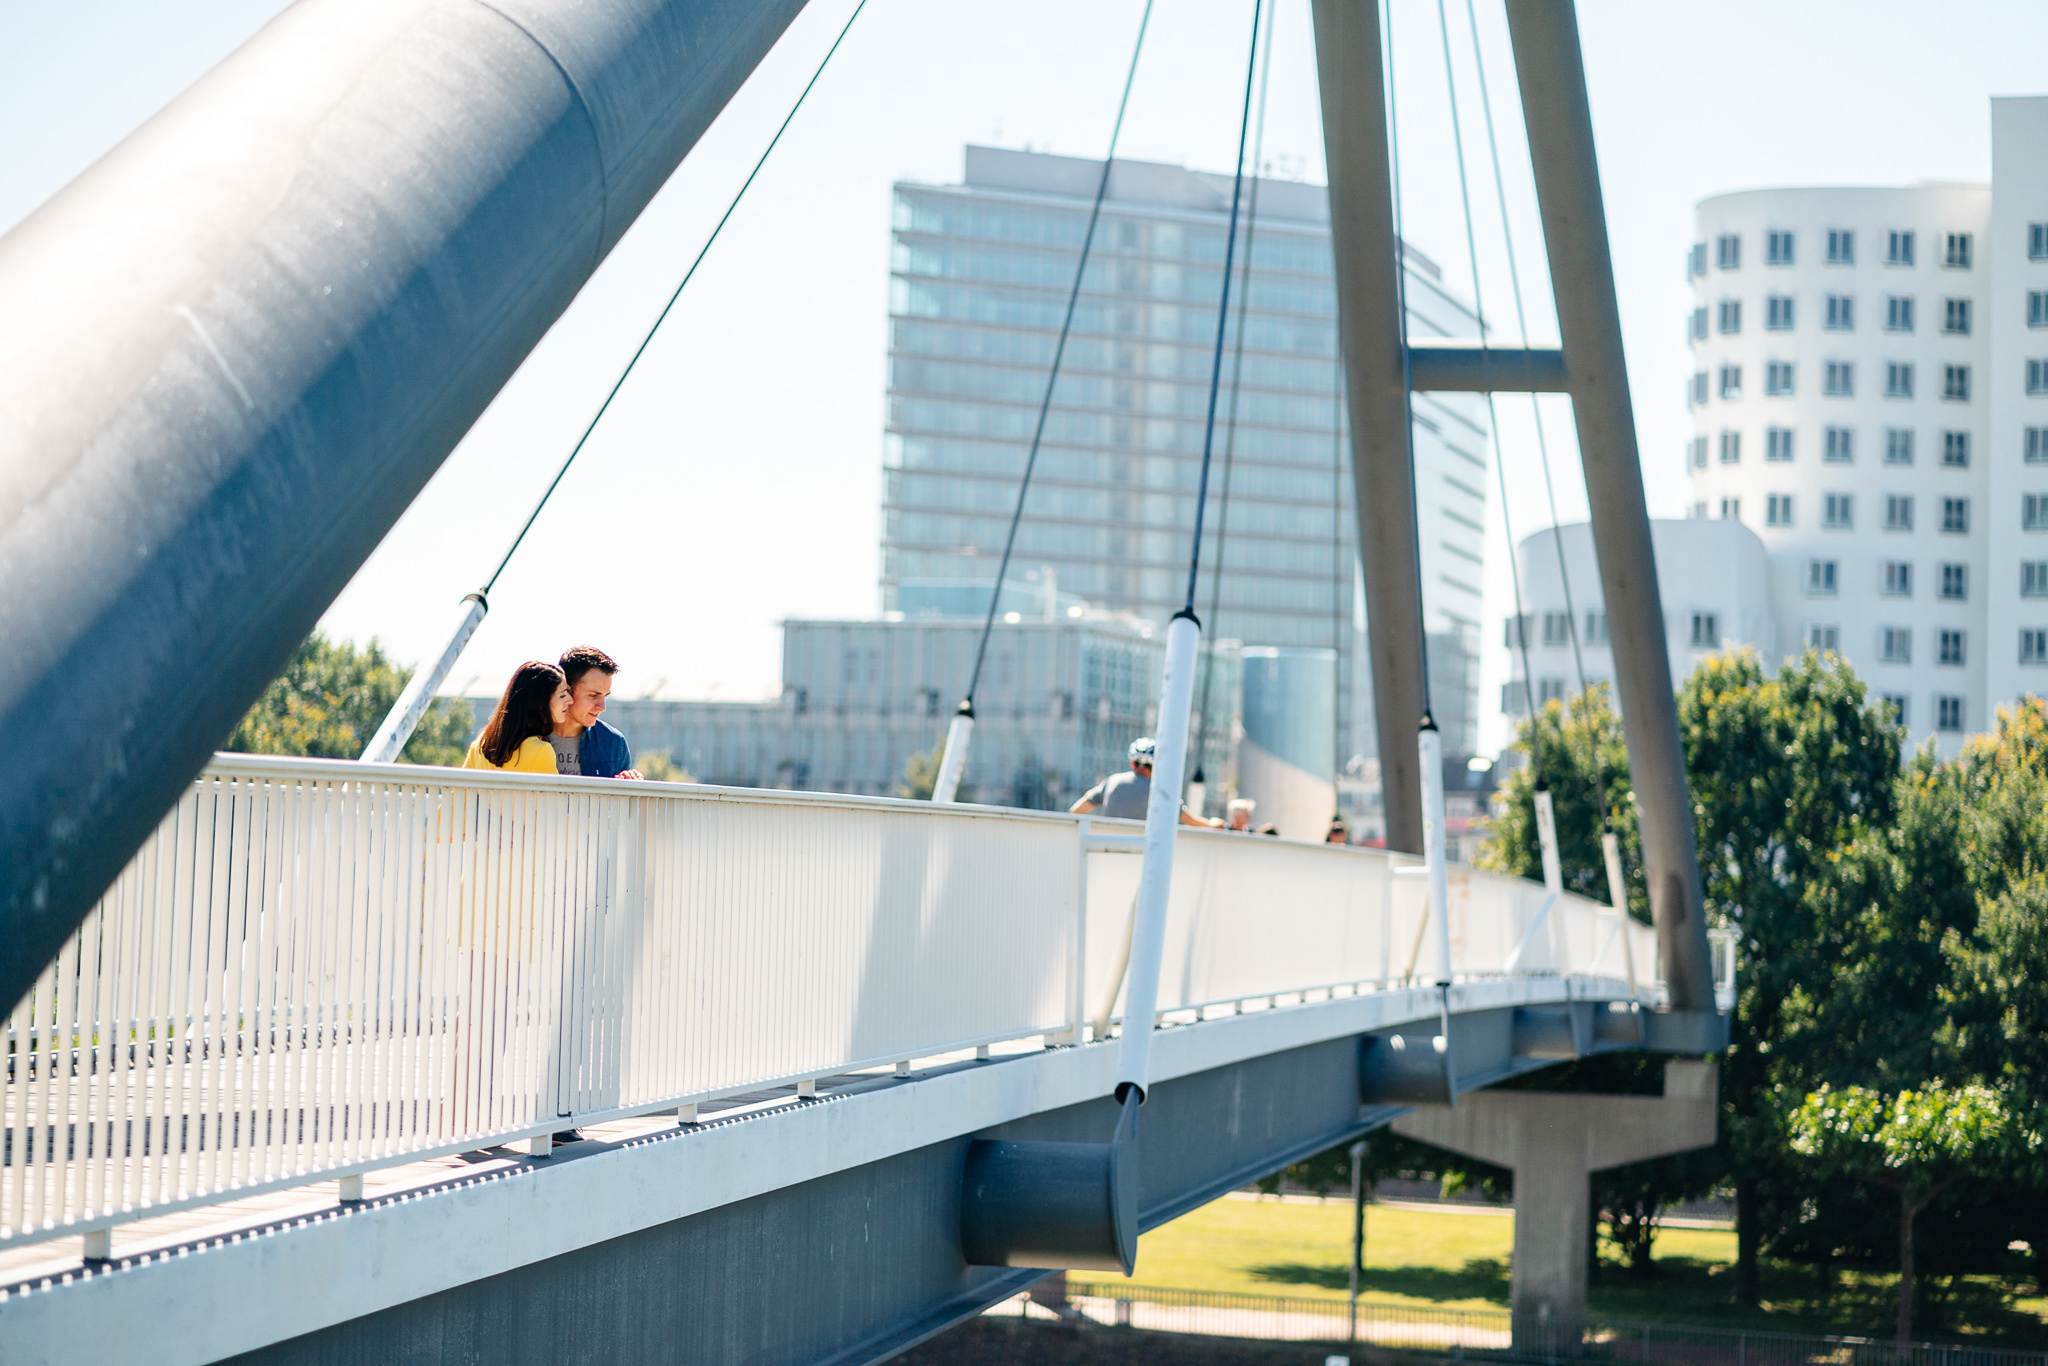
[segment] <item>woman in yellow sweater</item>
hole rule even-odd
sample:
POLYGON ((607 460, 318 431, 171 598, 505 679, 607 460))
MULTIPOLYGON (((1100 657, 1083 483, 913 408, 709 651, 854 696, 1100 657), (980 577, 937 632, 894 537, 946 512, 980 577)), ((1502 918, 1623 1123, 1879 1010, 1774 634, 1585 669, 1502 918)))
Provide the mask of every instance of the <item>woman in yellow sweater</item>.
POLYGON ((529 660, 515 672, 487 724, 467 752, 462 768, 557 774, 555 751, 545 738, 556 725, 566 722, 571 694, 565 676, 555 664, 529 660))

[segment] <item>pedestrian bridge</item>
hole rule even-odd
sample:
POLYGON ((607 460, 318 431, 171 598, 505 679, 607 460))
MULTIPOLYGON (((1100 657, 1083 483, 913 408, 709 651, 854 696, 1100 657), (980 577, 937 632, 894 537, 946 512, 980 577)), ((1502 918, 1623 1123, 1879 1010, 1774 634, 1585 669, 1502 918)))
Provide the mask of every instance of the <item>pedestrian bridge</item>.
MULTIPOLYGON (((1107 1141, 1140 836, 1137 823, 920 802, 221 755, 195 781, 9 1016, 0 1223, 0 1337, 9 1363, 126 1360, 145 1341, 155 1362, 592 1359, 877 1360, 1029 1283, 1036 1270, 966 1265, 959 1235, 963 1160, 975 1136, 1107 1141)), ((1699 1051, 1699 1016, 1666 1010, 1656 933, 1610 908, 1508 877, 1451 869, 1446 907, 1429 907, 1419 859, 1220 832, 1180 832, 1138 1169, 1145 1228, 1428 1101, 1555 1061, 1615 1047, 1699 1051), (1417 964, 1434 915, 1448 915, 1454 980, 1422 981, 1417 964)), ((1726 1010, 1733 960, 1719 944, 1715 985, 1726 1010)))

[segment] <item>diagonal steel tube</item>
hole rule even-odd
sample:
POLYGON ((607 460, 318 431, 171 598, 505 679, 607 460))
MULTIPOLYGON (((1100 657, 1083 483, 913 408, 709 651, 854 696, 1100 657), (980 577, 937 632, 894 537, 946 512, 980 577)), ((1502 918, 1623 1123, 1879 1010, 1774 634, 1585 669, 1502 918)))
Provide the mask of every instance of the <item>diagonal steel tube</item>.
POLYGON ((1415 739, 1417 725, 1428 709, 1423 666, 1425 643, 1414 480, 1400 311, 1399 248, 1394 222, 1378 6, 1356 0, 1314 0, 1312 6, 1326 154, 1342 368, 1344 372, 1367 612, 1375 719, 1389 848, 1417 854, 1423 849, 1422 797, 1415 739))
POLYGON ((1644 870, 1673 1010, 1711 1012, 1715 1009, 1698 858, 1633 413, 1575 8, 1569 0, 1507 0, 1506 8, 1585 476, 1643 848, 1644 870))
POLYGON ((0 240, 0 619, 0 724, 15 740, 0 800, 0 1001, 18 997, 784 30, 803 0, 302 0, 0 240))

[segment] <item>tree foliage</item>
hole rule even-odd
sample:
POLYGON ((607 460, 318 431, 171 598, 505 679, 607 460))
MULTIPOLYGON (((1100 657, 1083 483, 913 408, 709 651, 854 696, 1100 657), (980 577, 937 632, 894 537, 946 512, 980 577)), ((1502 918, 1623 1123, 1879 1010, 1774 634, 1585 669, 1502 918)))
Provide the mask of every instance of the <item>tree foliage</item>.
POLYGON ((1937 1078, 1924 1086, 1887 1096, 1867 1086, 1824 1087, 1810 1094, 1787 1116, 1786 1131, 1791 1151, 1809 1160, 1817 1171, 1886 1187, 1898 1194, 1899 1276, 1897 1338, 1902 1343, 1912 1339, 1916 1217, 1948 1188, 1967 1177, 2004 1175, 2025 1147, 2000 1095, 1979 1083, 1952 1087, 1937 1078))
MULTIPOLYGON (((359 650, 350 642, 333 642, 317 629, 303 642, 284 669, 239 724, 225 747, 237 752, 358 759, 411 675, 390 663, 375 639, 359 650)), ((467 700, 442 697, 431 706, 400 756, 403 762, 453 766, 461 763, 474 723, 467 700)))

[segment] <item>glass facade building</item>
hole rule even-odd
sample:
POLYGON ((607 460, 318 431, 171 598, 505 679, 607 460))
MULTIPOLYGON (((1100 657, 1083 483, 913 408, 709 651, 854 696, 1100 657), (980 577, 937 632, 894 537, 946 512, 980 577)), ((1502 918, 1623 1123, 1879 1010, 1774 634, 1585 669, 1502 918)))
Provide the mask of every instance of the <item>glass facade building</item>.
MULTIPOLYGON (((1102 164, 1050 155, 967 147, 963 184, 895 186, 880 606, 908 617, 955 615, 964 599, 985 608, 1032 435, 1102 164)), ((1182 605, 1204 435, 1232 180, 1163 164, 1116 163, 1019 533, 1011 590, 1024 610, 1049 575, 1060 596, 1162 622, 1182 605)), ((1251 240, 1249 271, 1233 278, 1198 598, 1206 638, 1263 646, 1334 648, 1338 652, 1337 759, 1373 752, 1350 463, 1339 367, 1327 199, 1322 186, 1265 180, 1240 225, 1239 264, 1251 240), (1240 290, 1249 298, 1238 337, 1240 290)), ((1434 710, 1452 751, 1471 752, 1476 730, 1488 443, 1483 402, 1466 395, 1415 397, 1417 487, 1434 710)), ((1404 260, 1411 337, 1476 337, 1477 318, 1412 247, 1404 260)))

